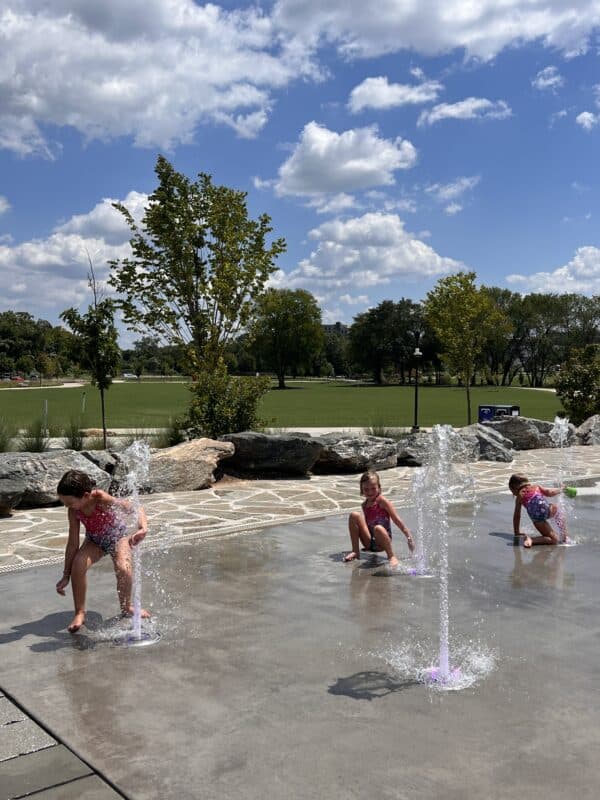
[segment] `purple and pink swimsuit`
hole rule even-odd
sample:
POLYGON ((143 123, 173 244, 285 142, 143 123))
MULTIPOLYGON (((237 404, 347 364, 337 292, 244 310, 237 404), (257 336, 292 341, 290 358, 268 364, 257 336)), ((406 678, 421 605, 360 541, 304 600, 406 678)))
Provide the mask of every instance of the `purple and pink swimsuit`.
POLYGON ((126 525, 124 521, 119 519, 115 511, 111 508, 107 509, 102 508, 97 504, 90 515, 85 514, 79 510, 75 512, 76 517, 85 527, 87 539, 101 548, 105 554, 109 554, 114 557, 117 542, 127 535, 126 525))

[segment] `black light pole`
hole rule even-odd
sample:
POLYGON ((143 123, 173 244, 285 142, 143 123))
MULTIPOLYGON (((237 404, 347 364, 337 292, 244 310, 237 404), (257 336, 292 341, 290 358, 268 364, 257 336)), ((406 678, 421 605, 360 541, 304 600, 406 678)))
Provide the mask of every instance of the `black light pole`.
POLYGON ((414 423, 411 430, 414 433, 419 431, 418 418, 418 395, 419 381, 418 358, 423 355, 418 346, 420 336, 416 334, 417 341, 417 345, 415 348, 413 355, 415 359, 415 383, 414 406, 414 423))

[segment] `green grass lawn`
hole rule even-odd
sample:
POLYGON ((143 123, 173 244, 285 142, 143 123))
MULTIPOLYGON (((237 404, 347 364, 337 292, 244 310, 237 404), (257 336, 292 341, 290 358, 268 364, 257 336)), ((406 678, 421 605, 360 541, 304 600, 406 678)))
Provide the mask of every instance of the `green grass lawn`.
MULTIPOLYGON (((287 390, 271 390, 263 400, 260 412, 270 427, 368 427, 372 426, 409 427, 414 423, 414 387, 376 386, 311 381, 291 383, 287 390)), ((139 429, 167 426, 170 417, 184 414, 190 396, 186 383, 142 383, 133 382, 115 384, 106 392, 107 427, 139 429)), ((85 390, 85 411, 82 422, 84 427, 100 427, 99 391, 88 385, 84 388, 20 389, 0 391, 0 416, 21 427, 43 416, 44 401, 48 401, 48 422, 52 427, 65 427, 70 419, 79 417, 85 390)), ((520 406, 522 415, 552 421, 562 405, 552 392, 517 388, 476 387, 471 390, 472 421, 477 421, 478 404, 515 404, 520 406)), ((460 427, 466 424, 466 394, 464 388, 419 386, 419 425, 427 427, 440 422, 460 427)))

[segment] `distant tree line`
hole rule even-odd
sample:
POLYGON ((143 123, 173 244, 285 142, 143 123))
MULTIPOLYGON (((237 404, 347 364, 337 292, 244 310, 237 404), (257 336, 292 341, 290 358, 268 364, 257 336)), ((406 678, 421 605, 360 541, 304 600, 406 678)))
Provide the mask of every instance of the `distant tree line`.
MULTIPOLYGON (((337 376, 365 377, 378 384, 411 382, 417 364, 427 380, 436 384, 447 383, 458 374, 447 361, 439 334, 425 315, 426 300, 423 304, 404 298, 397 301, 387 300, 356 316, 350 326, 325 330, 317 301, 308 291, 270 289, 256 301, 246 330, 227 343, 222 355, 231 374, 274 373, 282 387, 286 376, 332 377, 337 376), (413 354, 417 345, 422 353, 417 359, 413 354)), ((480 296, 489 301, 488 324, 470 374, 470 383, 505 386, 515 383, 538 388, 554 380, 560 367, 568 361, 573 351, 600 344, 600 298, 573 294, 536 293, 524 296, 499 287, 480 287, 480 296)), ((43 376, 78 375, 86 370, 78 337, 61 326, 54 326, 25 312, 0 312, 0 373, 43 376)), ((138 375, 187 374, 186 353, 182 344, 161 345, 154 336, 143 336, 129 348, 121 350, 117 370, 138 375)), ((456 315, 460 327, 464 326, 464 316, 456 315)), ((477 329, 485 329, 484 323, 477 323, 477 329)))

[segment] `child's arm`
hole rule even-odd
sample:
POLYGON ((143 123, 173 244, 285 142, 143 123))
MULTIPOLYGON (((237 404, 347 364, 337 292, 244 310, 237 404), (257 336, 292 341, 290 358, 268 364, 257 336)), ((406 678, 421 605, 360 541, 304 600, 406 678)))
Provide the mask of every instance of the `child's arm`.
POLYGON ((550 497, 556 496, 562 493, 562 488, 545 488, 539 485, 539 488, 543 495, 550 497))
POLYGON ((56 589, 59 594, 65 596, 65 589, 69 582, 70 578, 72 563, 75 556, 79 548, 80 523, 72 509, 69 509, 68 514, 69 528, 68 539, 65 551, 65 559, 63 575, 56 585, 56 589))
POLYGON ((397 513, 392 503, 380 495, 378 501, 381 507, 385 509, 396 526, 402 531, 406 538, 409 549, 412 552, 415 546, 409 529, 397 513))
POLYGON ((520 527, 521 509, 522 505, 520 497, 517 495, 515 498, 515 505, 513 517, 513 528, 514 536, 520 536, 520 527))
MULTIPOLYGON (((96 489, 92 493, 98 501, 106 505, 116 506, 121 509, 127 514, 130 514, 135 508, 134 504, 128 499, 124 498, 116 498, 102 490, 96 489)), ((139 506, 137 520, 137 531, 129 537, 130 546, 134 546, 143 540, 147 533, 147 520, 145 512, 142 506, 139 506)))
POLYGON ((138 510, 138 519, 137 523, 138 527, 137 531, 129 538, 129 542, 132 547, 140 543, 145 537, 147 533, 147 520, 144 508, 141 505, 138 510))

